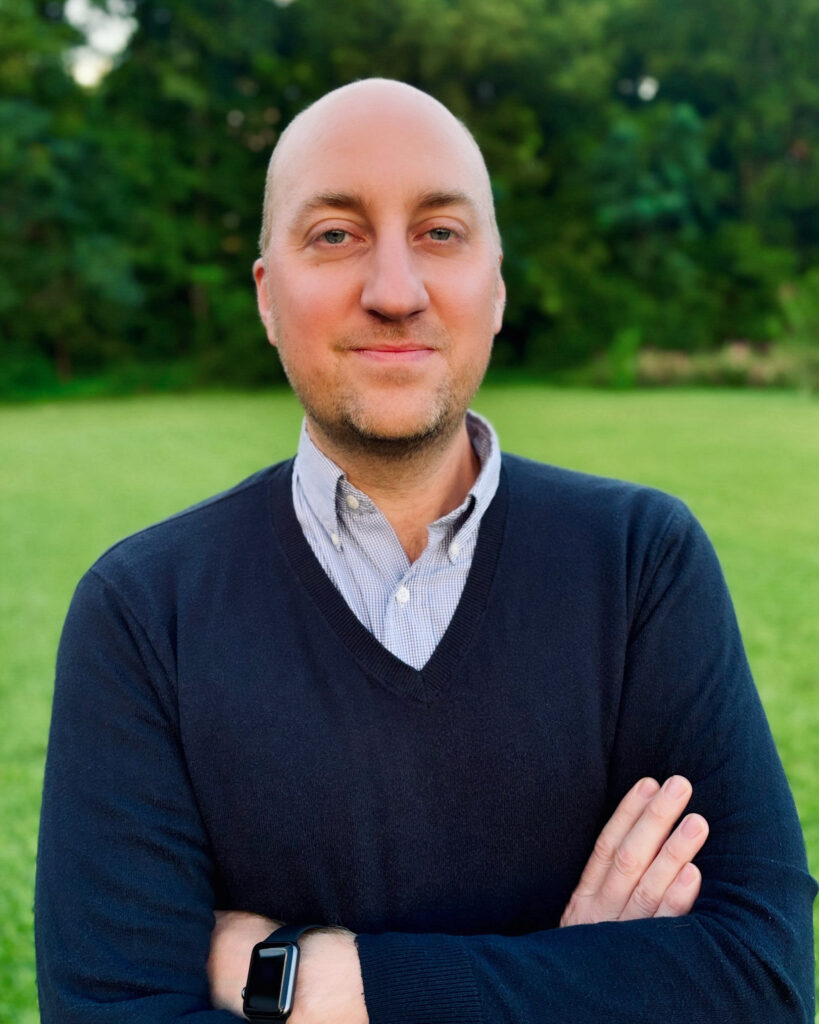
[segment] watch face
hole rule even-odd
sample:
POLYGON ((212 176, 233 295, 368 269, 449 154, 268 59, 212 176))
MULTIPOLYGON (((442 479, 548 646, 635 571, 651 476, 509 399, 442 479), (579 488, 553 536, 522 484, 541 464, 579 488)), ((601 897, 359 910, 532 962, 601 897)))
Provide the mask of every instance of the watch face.
POLYGON ((281 1019, 291 1011, 296 966, 298 957, 298 947, 294 945, 270 946, 259 944, 254 948, 249 971, 244 1000, 244 1012, 250 1017, 269 1016, 273 1019, 281 1019))

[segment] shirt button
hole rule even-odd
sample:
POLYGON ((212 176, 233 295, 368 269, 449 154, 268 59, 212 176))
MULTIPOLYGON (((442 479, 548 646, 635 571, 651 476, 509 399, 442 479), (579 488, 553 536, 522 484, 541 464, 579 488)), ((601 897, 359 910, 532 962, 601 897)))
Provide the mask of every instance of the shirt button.
POLYGON ((331 540, 334 546, 337 548, 340 546, 340 539, 339 534, 335 532, 331 534, 331 540))
POLYGON ((348 494, 346 497, 346 503, 350 509, 354 511, 358 509, 360 504, 358 498, 353 494, 348 494))
POLYGON ((448 550, 450 558, 454 559, 458 556, 460 549, 458 542, 453 541, 450 545, 448 550))
POLYGON ((401 604, 406 604, 410 599, 410 592, 407 587, 402 585, 396 593, 395 597, 397 601, 401 604))

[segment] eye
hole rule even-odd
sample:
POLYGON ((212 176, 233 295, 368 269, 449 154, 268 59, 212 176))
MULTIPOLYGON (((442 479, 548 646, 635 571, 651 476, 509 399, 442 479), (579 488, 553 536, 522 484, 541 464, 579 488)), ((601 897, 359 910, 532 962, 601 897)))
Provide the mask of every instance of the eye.
POLYGON ((345 241, 349 233, 341 229, 330 229, 319 235, 320 239, 326 242, 330 245, 340 245, 345 241))
POLYGON ((429 237, 436 241, 448 241, 453 237, 454 233, 452 229, 441 227, 431 229, 428 233, 429 237))

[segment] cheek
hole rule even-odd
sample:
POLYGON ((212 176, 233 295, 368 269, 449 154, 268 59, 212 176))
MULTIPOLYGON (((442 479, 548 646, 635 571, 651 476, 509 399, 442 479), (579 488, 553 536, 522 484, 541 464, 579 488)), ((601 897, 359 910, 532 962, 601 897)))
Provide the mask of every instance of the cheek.
POLYGON ((472 335, 476 342, 484 342, 486 335, 494 335, 494 326, 498 309, 497 294, 497 276, 464 274, 461 278, 453 282, 450 287, 439 290, 440 300, 438 305, 442 316, 452 333, 472 335))
POLYGON ((274 292, 273 303, 278 319, 291 330, 294 329, 301 334, 305 326, 315 322, 323 316, 323 308, 327 301, 326 294, 319 288, 311 286, 310 282, 296 279, 292 282, 281 282, 282 286, 274 292))
POLYGON ((282 281, 277 294, 276 309, 280 330, 279 346, 285 340, 291 350, 298 346, 292 357, 305 367, 309 358, 324 365, 332 358, 335 345, 341 335, 356 322, 357 306, 354 293, 349 284, 330 274, 313 274, 306 272, 301 275, 294 275, 290 281, 282 281))
POLYGON ((282 262, 272 264, 273 280, 272 293, 279 307, 288 309, 292 316, 342 315, 356 295, 356 288, 360 293, 361 283, 357 279, 354 269, 340 264, 315 267, 309 263, 293 267, 282 262))

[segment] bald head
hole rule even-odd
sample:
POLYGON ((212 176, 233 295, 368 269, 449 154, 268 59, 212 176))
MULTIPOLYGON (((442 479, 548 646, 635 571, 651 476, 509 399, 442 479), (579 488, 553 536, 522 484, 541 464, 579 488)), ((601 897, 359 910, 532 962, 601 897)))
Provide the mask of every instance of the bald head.
MULTIPOLYGON (((430 95, 400 81, 374 78, 348 84, 325 95, 297 116, 280 136, 269 163, 266 180, 260 248, 262 257, 266 256, 282 203, 308 170, 322 164, 333 152, 353 151, 362 166, 367 164, 377 147, 390 146, 390 136, 411 144, 417 152, 427 152, 430 161, 447 161, 458 181, 457 188, 474 197, 500 250, 500 243, 489 177, 480 149, 468 129, 444 106, 430 95)), ((337 186, 328 179, 327 188, 331 191, 337 186)), ((383 180, 383 188, 390 188, 390 180, 383 180)))

